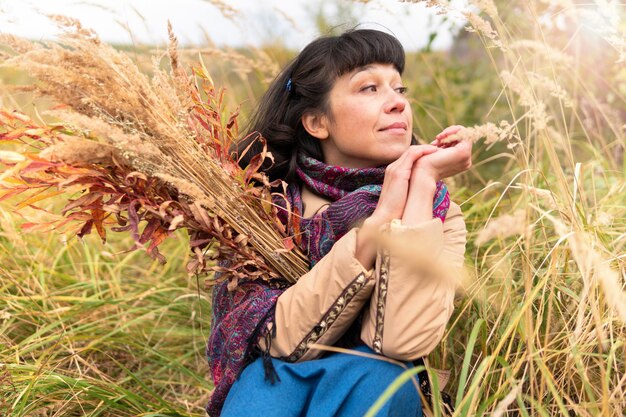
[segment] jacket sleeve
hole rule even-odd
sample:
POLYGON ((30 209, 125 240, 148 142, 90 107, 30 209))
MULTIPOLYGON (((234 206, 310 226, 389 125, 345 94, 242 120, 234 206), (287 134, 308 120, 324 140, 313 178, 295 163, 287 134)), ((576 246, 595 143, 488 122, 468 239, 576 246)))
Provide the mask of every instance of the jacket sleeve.
MULTIPOLYGON (((268 334, 272 334, 269 349, 270 355, 292 362, 315 359, 324 352, 308 347, 313 343, 332 345, 343 335, 360 313, 364 305, 370 298, 375 284, 373 270, 367 272, 355 257, 356 239, 357 229, 353 228, 334 244, 330 252, 326 255, 305 275, 278 297, 273 323, 268 324, 268 334)), ((268 342, 266 338, 261 338, 258 343, 261 349, 266 350, 268 342)))
POLYGON ((452 313, 455 288, 463 266, 466 237, 466 230, 460 207, 452 201, 445 221, 436 218, 414 226, 404 226, 394 220, 387 228, 388 244, 378 251, 375 268, 375 286, 369 308, 364 313, 360 338, 373 350, 388 357, 405 361, 414 360, 431 352, 441 340, 447 323, 452 313))

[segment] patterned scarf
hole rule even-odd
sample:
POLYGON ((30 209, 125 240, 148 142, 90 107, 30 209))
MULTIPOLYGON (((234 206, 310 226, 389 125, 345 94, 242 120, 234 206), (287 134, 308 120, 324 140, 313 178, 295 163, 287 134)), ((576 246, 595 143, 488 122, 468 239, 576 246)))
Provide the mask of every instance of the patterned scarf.
MULTIPOLYGON (((335 242, 362 220, 371 215, 376 207, 382 188, 385 172, 385 168, 345 168, 337 166, 328 165, 313 158, 299 154, 296 172, 301 181, 318 194, 329 198, 332 202, 326 210, 309 218, 302 218, 300 228, 303 233, 301 246, 309 256, 311 268, 330 251, 335 242)), ((444 221, 450 202, 446 186, 442 181, 438 181, 433 203, 433 217, 439 218, 444 221)), ((296 208, 298 213, 303 213, 303 205, 298 184, 291 184, 287 191, 287 197, 291 205, 296 208)), ((279 219, 286 224, 286 211, 279 211, 279 219)))
MULTIPOLYGON (((213 314, 210 335, 207 346, 207 354, 215 387, 207 407, 208 413, 213 417, 218 417, 230 388, 245 366, 261 354, 267 356, 269 352, 259 352, 256 344, 273 318, 276 301, 286 288, 276 288, 263 281, 240 281, 236 291, 229 292, 225 282, 216 285, 213 290, 213 314)), ((318 194, 328 197, 332 202, 325 211, 300 220, 299 228, 302 238, 298 245, 309 255, 311 268, 330 251, 335 242, 348 232, 355 224, 372 214, 378 202, 384 177, 385 168, 354 169, 328 165, 309 157, 298 155, 296 172, 300 180, 318 194)), ((433 204, 433 217, 437 217, 444 221, 450 202, 447 190, 443 182, 439 181, 433 204)), ((300 185, 294 182, 287 188, 287 201, 294 212, 303 213, 300 185)), ((288 216, 285 200, 278 198, 274 202, 284 209, 278 211, 279 219, 287 226, 288 216)))

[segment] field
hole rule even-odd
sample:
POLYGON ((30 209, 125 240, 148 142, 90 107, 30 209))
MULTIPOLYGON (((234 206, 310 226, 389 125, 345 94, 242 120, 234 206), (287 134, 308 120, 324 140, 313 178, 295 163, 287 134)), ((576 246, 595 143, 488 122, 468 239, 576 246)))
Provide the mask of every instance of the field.
MULTIPOLYGON (((626 154, 626 7, 616 2, 523 1, 499 2, 476 0, 473 13, 439 1, 443 13, 466 16, 469 30, 460 31, 451 50, 409 52, 404 77, 413 106, 415 134, 427 141, 452 123, 472 127, 476 137, 471 171, 447 180, 453 199, 461 205, 469 232, 466 256, 466 276, 457 298, 455 312, 440 347, 429 358, 431 365, 452 371, 446 390, 456 404, 455 416, 623 416, 626 411, 626 154)), ((67 202, 67 195, 15 209, 24 198, 11 197, 0 202, 0 416, 201 416, 212 386, 204 353, 211 317, 210 294, 204 284, 205 276, 188 275, 185 267, 190 258, 188 235, 178 231, 160 247, 168 262, 163 265, 136 249, 127 233, 111 233, 105 245, 93 234, 80 239, 67 232, 31 230, 28 224, 48 221, 67 202)), ((258 49, 180 50, 182 64, 193 65, 200 54, 216 86, 225 87, 225 101, 231 110, 241 105, 240 119, 243 123, 274 74, 296 53, 276 43, 258 49)), ((36 118, 56 103, 16 91, 13 86, 33 82, 26 71, 0 65, 0 108, 19 109, 36 118)), ((147 47, 120 47, 148 74, 156 52, 147 47)), ((0 142, 3 150, 24 151, 20 142, 0 142)), ((15 52, 0 40, 0 62, 15 52)))

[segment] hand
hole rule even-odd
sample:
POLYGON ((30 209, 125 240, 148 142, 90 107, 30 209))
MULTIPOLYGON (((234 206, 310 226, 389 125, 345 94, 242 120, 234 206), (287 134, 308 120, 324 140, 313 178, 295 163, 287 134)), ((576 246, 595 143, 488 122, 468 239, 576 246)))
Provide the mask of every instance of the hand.
POLYGON ((458 138, 457 140, 449 141, 453 136, 458 134, 464 127, 456 125, 447 128, 435 137, 437 138, 431 143, 439 148, 436 152, 428 155, 418 161, 416 165, 416 170, 425 172, 437 180, 452 176, 471 168, 471 157, 472 143, 458 138))
POLYGON ((434 141, 430 143, 440 148, 447 148, 451 146, 455 143, 459 141, 459 133, 465 128, 460 125, 454 125, 446 128, 440 133, 436 137, 434 141))
POLYGON ((416 162, 425 157, 439 151, 437 147, 432 145, 413 145, 408 148, 397 160, 387 166, 381 192, 377 206, 369 220, 369 224, 383 224, 394 219, 402 218, 406 204, 411 180, 416 162))
MULTIPOLYGON (((397 160, 387 166, 381 192, 377 206, 372 215, 365 220, 361 231, 358 235, 355 251, 355 257, 365 269, 369 269, 373 266, 376 254, 376 242, 367 235, 382 225, 394 219, 402 218, 404 213, 407 202, 410 183, 413 174, 415 162, 426 155, 436 152, 438 148, 432 145, 413 145, 408 148, 397 160)), ((429 202, 432 207, 432 195, 429 202)))

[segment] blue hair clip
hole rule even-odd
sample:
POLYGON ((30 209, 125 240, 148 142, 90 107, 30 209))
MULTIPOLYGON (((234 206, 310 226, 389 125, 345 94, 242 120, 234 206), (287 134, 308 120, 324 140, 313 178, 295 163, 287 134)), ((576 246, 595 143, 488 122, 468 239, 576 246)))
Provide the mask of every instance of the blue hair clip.
POLYGON ((292 80, 293 79, 289 78, 286 84, 286 88, 287 92, 291 92, 292 90, 292 80))

